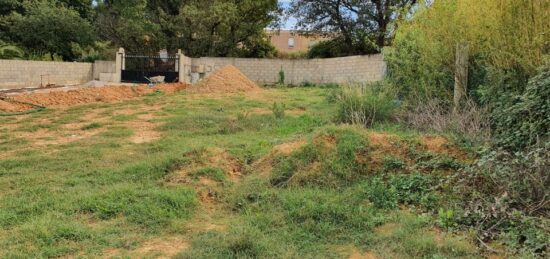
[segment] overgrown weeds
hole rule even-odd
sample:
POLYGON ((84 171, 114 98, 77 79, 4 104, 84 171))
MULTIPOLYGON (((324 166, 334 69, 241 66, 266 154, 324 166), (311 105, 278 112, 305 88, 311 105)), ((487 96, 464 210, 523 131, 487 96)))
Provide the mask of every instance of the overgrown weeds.
POLYGON ((475 227, 479 230, 481 239, 486 241, 500 237, 507 237, 513 246, 522 249, 526 249, 534 255, 545 255, 548 248, 550 211, 550 174, 548 174, 550 167, 550 145, 543 148, 535 148, 522 152, 511 153, 503 150, 492 151, 481 158, 478 162, 457 175, 455 190, 462 196, 461 203, 457 206, 465 209, 461 219, 461 223, 475 227))
POLYGON ((489 141, 490 135, 490 120, 487 108, 480 107, 470 100, 459 113, 453 113, 449 106, 436 99, 432 99, 424 102, 419 102, 413 105, 408 105, 399 110, 396 116, 399 122, 404 124, 411 128, 423 131, 434 132, 444 132, 455 133, 485 142, 489 141))
POLYGON ((371 127, 376 123, 390 121, 397 106, 397 104, 392 96, 385 91, 383 84, 377 83, 379 84, 357 85, 351 85, 343 86, 340 93, 332 93, 329 100, 330 101, 335 99, 338 106, 337 120, 338 122, 362 125, 366 127, 371 127))

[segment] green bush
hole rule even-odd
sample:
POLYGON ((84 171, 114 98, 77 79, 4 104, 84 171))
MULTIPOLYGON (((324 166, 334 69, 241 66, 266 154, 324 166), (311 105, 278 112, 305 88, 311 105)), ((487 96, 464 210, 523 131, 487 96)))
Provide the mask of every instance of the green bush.
POLYGON ((369 184, 367 188, 367 196, 370 202, 372 202, 375 207, 383 209, 388 209, 397 207, 398 203, 398 197, 397 190, 393 187, 388 185, 379 178, 374 178, 369 184))
POLYGON ((399 98, 413 103, 432 98, 443 99, 447 99, 453 88, 454 74, 452 70, 442 62, 439 62, 437 56, 442 55, 443 49, 435 48, 425 49, 426 40, 422 34, 414 29, 400 31, 396 36, 393 47, 384 48, 384 58, 387 64, 387 79, 396 92, 399 98))
POLYGON ((503 236, 513 236, 517 238, 514 242, 516 246, 523 247, 534 253, 540 253, 542 248, 547 247, 547 241, 550 237, 549 233, 533 234, 533 229, 548 228, 548 218, 550 214, 550 205, 547 200, 550 195, 550 175, 547 171, 550 167, 550 143, 541 148, 533 148, 520 152, 510 152, 502 150, 492 151, 486 154, 475 164, 467 168, 455 177, 454 186, 456 195, 461 198, 456 207, 465 210, 460 219, 461 223, 470 226, 475 226, 480 232, 480 236, 484 239, 493 239, 503 236))
POLYGON ((546 143, 550 138, 550 67, 546 67, 536 76, 530 79, 523 94, 515 98, 513 106, 509 104, 504 109, 495 109, 493 113, 494 130, 493 135, 496 141, 497 145, 509 149, 520 149, 532 145, 540 145, 546 143))
POLYGON ((336 121, 343 123, 358 124, 366 127, 370 127, 377 123, 391 120, 397 105, 391 95, 384 91, 384 84, 378 83, 362 86, 351 86, 343 87, 341 94, 337 98, 338 111, 336 121))
POLYGON ((311 47, 307 54, 308 58, 329 58, 346 56, 357 55, 364 55, 368 54, 379 53, 379 49, 371 40, 360 37, 354 40, 352 49, 345 43, 343 38, 339 37, 334 39, 322 41, 318 43, 311 47))
POLYGON ((395 189, 397 197, 397 201, 402 204, 417 204, 429 208, 433 207, 436 203, 436 197, 435 199, 434 189, 437 185, 434 177, 428 174, 423 174, 416 172, 409 174, 404 174, 392 175, 389 181, 390 186, 395 189))
POLYGON ((280 119, 284 118, 285 114, 286 105, 284 103, 280 103, 274 102, 272 108, 271 107, 272 112, 275 117, 275 118, 280 119))
POLYGON ((285 83, 285 73, 282 67, 281 68, 278 75, 279 76, 278 80, 278 84, 280 85, 284 85, 285 83))

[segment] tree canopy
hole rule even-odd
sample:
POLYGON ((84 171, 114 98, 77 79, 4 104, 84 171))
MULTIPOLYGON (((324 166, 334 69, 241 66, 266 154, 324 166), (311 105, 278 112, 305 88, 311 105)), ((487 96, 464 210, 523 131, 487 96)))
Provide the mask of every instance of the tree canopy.
MULTIPOLYGON (((309 31, 322 32, 336 37, 333 44, 334 48, 342 50, 344 52, 335 55, 363 54, 367 54, 380 51, 384 47, 391 43, 395 30, 395 21, 401 19, 411 11, 417 0, 297 0, 292 2, 287 15, 293 16, 298 20, 297 27, 304 31, 309 31)), ((325 44, 323 47, 331 46, 325 44)), ((330 52, 330 50, 323 52, 330 52)))
POLYGON ((101 49, 108 45, 113 49, 124 46, 129 52, 140 53, 156 53, 163 48, 171 52, 181 49, 188 55, 197 56, 269 57, 274 55, 275 51, 264 32, 264 28, 277 23, 281 10, 277 0, 96 0, 0 0, 0 40, 23 49, 27 54, 27 58, 41 57, 45 54, 61 56, 65 60, 86 60, 90 57, 82 57, 83 53, 101 53, 101 49))

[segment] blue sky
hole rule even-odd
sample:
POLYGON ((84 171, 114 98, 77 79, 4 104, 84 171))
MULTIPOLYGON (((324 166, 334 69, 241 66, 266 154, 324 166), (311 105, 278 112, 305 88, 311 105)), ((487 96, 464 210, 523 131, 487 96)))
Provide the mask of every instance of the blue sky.
MULTIPOLYGON (((283 29, 293 29, 294 26, 296 22, 297 21, 293 18, 291 18, 286 20, 283 26, 283 29)), ((292 0, 279 0, 279 4, 280 2, 282 4, 284 8, 287 8, 292 0)))

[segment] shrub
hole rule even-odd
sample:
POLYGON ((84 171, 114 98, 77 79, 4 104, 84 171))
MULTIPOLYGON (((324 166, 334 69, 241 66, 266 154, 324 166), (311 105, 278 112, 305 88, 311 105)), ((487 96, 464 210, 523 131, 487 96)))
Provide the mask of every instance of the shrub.
POLYGON ((280 119, 284 118, 285 114, 286 105, 283 103, 280 104, 276 102, 274 102, 272 107, 271 109, 275 118, 280 119))
POLYGON ((344 123, 358 124, 367 127, 371 127, 376 123, 390 120, 397 106, 393 99, 390 95, 383 91, 384 84, 371 84, 364 86, 354 86, 354 85, 343 87, 341 93, 337 98, 338 110, 337 121, 344 123))
POLYGON ((322 41, 318 43, 311 47, 307 54, 308 58, 327 58, 347 56, 354 55, 363 55, 368 54, 379 53, 378 47, 369 40, 359 38, 354 40, 352 49, 345 43, 343 37, 339 37, 334 39, 322 41))
POLYGON ((457 207, 464 208, 464 213, 461 218, 461 223, 475 227, 479 230, 482 239, 491 239, 499 237, 502 233, 514 233, 516 245, 526 246, 532 251, 542 252, 547 245, 547 241, 550 236, 547 231, 543 236, 530 234, 533 229, 544 227, 550 214, 550 205, 547 200, 550 195, 550 175, 547 171, 550 167, 550 143, 541 148, 532 148, 525 151, 512 153, 504 150, 491 151, 482 157, 477 164, 470 166, 456 176, 455 187, 456 194, 462 198, 457 207), (547 240, 543 242, 541 247, 541 240, 547 240))
POLYGON ((367 196, 370 202, 372 202, 375 207, 384 209, 388 209, 397 207, 398 203, 398 197, 396 189, 393 187, 389 186, 385 183, 379 178, 374 178, 369 184, 367 188, 367 196))
POLYGON ((280 85, 284 85, 285 83, 285 73, 282 67, 281 68, 278 75, 279 76, 278 80, 278 84, 280 85))
POLYGON ((516 98, 515 104, 509 105, 503 109, 495 109, 493 113, 494 131, 494 135, 497 145, 501 146, 508 149, 520 149, 532 145, 540 145, 550 140, 550 67, 546 67, 536 76, 529 80, 524 93, 516 98))
POLYGON ((24 55, 24 51, 20 48, 18 46, 6 43, 0 40, 0 59, 15 59, 22 58, 24 55))
POLYGON ((457 1, 435 1, 428 7, 419 7, 412 18, 403 20, 399 25, 392 47, 385 50, 385 57, 388 67, 388 78, 399 91, 400 97, 420 101, 433 98, 448 100, 452 97, 455 62, 455 49, 458 44, 468 44, 470 51, 470 70, 473 74, 468 83, 468 89, 474 90, 482 86, 496 90, 502 86, 489 84, 483 68, 488 67, 495 69, 490 73, 516 70, 523 71, 528 75, 533 75, 538 67, 546 63, 548 48, 547 43, 550 39, 550 34, 544 33, 550 25, 549 14, 550 2, 542 0, 524 1, 511 1, 489 0, 483 1, 467 0, 457 1), (527 35, 540 35, 537 37, 531 37, 527 35))
POLYGON ((416 173, 392 175, 389 181, 389 185, 395 190, 398 202, 402 204, 415 204, 422 205, 428 208, 430 208, 435 205, 436 199, 433 193, 436 183, 435 179, 431 175, 416 173))
POLYGON ((448 105, 437 99, 431 99, 423 102, 419 102, 405 106, 396 113, 397 120, 411 128, 423 131, 448 132, 466 136, 483 141, 487 141, 490 136, 490 122, 488 109, 477 105, 471 101, 467 102, 462 112, 458 113, 453 113, 448 105))
POLYGON ((399 98, 405 100, 415 103, 428 99, 434 98, 439 99, 448 99, 449 94, 453 84, 453 73, 451 69, 441 62, 435 57, 441 55, 442 50, 439 46, 431 48, 425 48, 426 40, 423 34, 417 30, 405 28, 400 30, 396 36, 393 47, 388 47, 384 49, 384 58, 387 64, 387 79, 395 90, 399 98))

